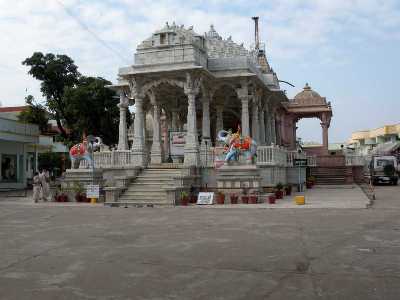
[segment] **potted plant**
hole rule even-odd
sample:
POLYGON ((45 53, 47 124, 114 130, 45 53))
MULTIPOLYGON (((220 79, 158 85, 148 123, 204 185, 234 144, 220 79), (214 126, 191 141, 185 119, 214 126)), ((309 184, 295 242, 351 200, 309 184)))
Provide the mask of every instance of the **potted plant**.
POLYGON ((75 198, 76 202, 87 202, 86 193, 84 192, 84 188, 82 184, 78 182, 75 182, 73 188, 73 189, 75 193, 75 198))
POLYGON ((283 184, 279 182, 276 186, 275 189, 275 193, 276 199, 282 199, 283 197, 283 184))
POLYGON ((217 194, 217 204, 224 204, 225 202, 225 196, 222 192, 218 191, 217 194))
POLYGON ((309 176, 306 181, 306 187, 309 189, 311 189, 315 183, 315 177, 313 176, 309 176))
POLYGON ((242 203, 244 204, 248 204, 249 202, 248 190, 246 188, 244 189, 243 190, 243 194, 241 198, 242 203))
POLYGON ((285 192, 287 196, 290 196, 292 192, 292 186, 290 184, 286 184, 288 185, 285 185, 285 192))
POLYGON ((188 193, 186 191, 182 191, 180 194, 180 199, 182 207, 183 206, 187 206, 189 201, 188 193))
POLYGON ((58 187, 55 194, 54 198, 56 202, 68 202, 68 197, 66 193, 59 187, 58 187))
POLYGON ((275 204, 276 202, 276 196, 274 194, 270 194, 268 197, 268 203, 271 204, 275 204))
POLYGON ((231 194, 230 197, 231 204, 238 204, 238 198, 239 198, 237 194, 231 194))
POLYGON ((249 204, 257 204, 258 197, 256 193, 254 191, 249 197, 249 204))

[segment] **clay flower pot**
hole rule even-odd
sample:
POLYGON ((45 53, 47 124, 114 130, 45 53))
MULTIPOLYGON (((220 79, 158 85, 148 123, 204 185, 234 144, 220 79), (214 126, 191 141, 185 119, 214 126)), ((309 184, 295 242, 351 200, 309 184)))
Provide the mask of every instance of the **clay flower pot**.
POLYGON ((276 202, 276 200, 275 195, 272 195, 268 196, 268 203, 271 204, 275 204, 276 202))
POLYGON ((181 198, 181 205, 184 206, 188 206, 189 200, 188 196, 185 196, 181 198))
POLYGON ((194 204, 195 203, 197 202, 197 197, 195 195, 191 195, 190 198, 190 203, 194 204))
POLYGON ((258 196, 256 195, 251 195, 249 198, 249 204, 257 204, 257 202, 258 196))
POLYGON ((217 204, 220 204, 221 205, 225 203, 225 195, 222 193, 218 193, 217 196, 217 204))
POLYGON ((249 196, 243 196, 242 195, 241 200, 243 204, 248 204, 249 202, 249 196))
POLYGON ((276 200, 277 199, 283 199, 283 191, 282 190, 279 190, 275 191, 276 200))
POLYGON ((306 182, 306 185, 307 189, 311 189, 313 187, 313 183, 311 182, 306 182))
POLYGON ((231 195, 230 198, 231 204, 238 204, 238 196, 236 195, 231 195))

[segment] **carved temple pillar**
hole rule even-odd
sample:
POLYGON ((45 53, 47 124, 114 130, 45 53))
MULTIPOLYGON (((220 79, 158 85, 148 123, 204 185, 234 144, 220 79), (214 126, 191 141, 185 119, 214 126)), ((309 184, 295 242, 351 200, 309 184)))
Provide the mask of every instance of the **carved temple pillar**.
POLYGON ((262 108, 259 114, 260 131, 259 132, 260 139, 259 144, 261 145, 265 145, 266 140, 266 136, 265 117, 265 112, 262 108))
POLYGON ((155 94, 151 92, 150 95, 149 93, 151 103, 153 106, 153 135, 151 151, 150 150, 151 156, 151 163, 156 164, 160 164, 162 161, 161 135, 160 113, 160 108, 155 98, 155 94))
POLYGON ((134 135, 132 145, 132 150, 134 158, 134 165, 139 166, 145 166, 145 151, 144 128, 144 119, 143 102, 143 98, 136 98, 135 101, 136 112, 135 112, 134 135))
POLYGON ((130 83, 131 92, 133 97, 135 100, 135 110, 134 135, 132 145, 133 165, 140 166, 144 167, 147 163, 145 158, 146 154, 144 132, 145 127, 144 122, 145 117, 143 108, 144 96, 140 91, 140 88, 134 79, 130 83))
POLYGON ((245 136, 250 136, 249 112, 249 102, 248 87, 248 83, 244 81, 241 84, 241 88, 236 89, 236 91, 237 95, 241 102, 242 109, 241 114, 241 123, 242 135, 245 136))
POLYGON ((321 122, 322 132, 323 143, 323 147, 326 152, 328 152, 328 148, 329 144, 328 139, 328 130, 329 126, 328 123, 324 122, 321 122))
POLYGON ((187 121, 187 131, 185 143, 184 156, 184 166, 199 166, 200 160, 199 156, 199 152, 197 130, 196 107, 196 96, 198 95, 200 82, 198 78, 194 78, 192 74, 187 73, 186 78, 187 76, 184 91, 187 96, 188 100, 187 121))
POLYGON ((127 123, 126 116, 129 105, 128 99, 125 96, 123 92, 120 92, 120 102, 118 105, 120 111, 119 128, 119 134, 118 145, 117 149, 120 150, 128 150, 128 144, 127 127, 127 123))
POLYGON ((211 136, 210 127, 210 100, 207 96, 203 96, 202 103, 202 147, 206 147, 206 145, 211 146, 211 139, 210 134, 211 136))
POLYGON ((255 141, 259 143, 260 142, 259 131, 259 115, 258 104, 255 100, 255 98, 253 98, 252 109, 252 137, 255 141))
POLYGON ((224 108, 223 104, 220 104, 216 106, 216 123, 215 132, 215 136, 217 136, 219 131, 224 129, 223 118, 223 112, 224 108))
POLYGON ((169 114, 170 113, 165 112, 165 124, 164 129, 162 133, 163 134, 163 138, 164 144, 163 143, 164 151, 164 156, 166 160, 170 155, 170 143, 169 134, 171 126, 171 118, 169 114))
POLYGON ((277 121, 275 117, 275 114, 272 114, 270 119, 271 125, 271 144, 278 144, 278 139, 276 127, 277 127, 276 125, 277 121))

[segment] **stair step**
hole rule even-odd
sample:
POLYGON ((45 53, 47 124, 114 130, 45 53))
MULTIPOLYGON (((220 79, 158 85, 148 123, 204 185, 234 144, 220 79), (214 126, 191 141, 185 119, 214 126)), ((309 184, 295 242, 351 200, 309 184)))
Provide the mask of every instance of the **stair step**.
POLYGON ((172 205, 174 204, 167 201, 154 201, 150 202, 142 201, 128 201, 130 200, 126 201, 108 202, 107 202, 103 204, 110 206, 141 206, 146 207, 157 206, 163 206, 172 205))
POLYGON ((144 192, 130 191, 126 191, 123 196, 136 197, 141 197, 150 198, 165 197, 166 195, 166 193, 162 191, 150 192, 144 192))
POLYGON ((175 185, 176 179, 174 178, 182 176, 181 169, 172 168, 172 165, 168 166, 155 166, 154 165, 143 170, 128 186, 124 193, 119 198, 118 205, 123 205, 127 204, 132 205, 169 205, 174 204, 167 201, 167 194, 165 189, 175 185))

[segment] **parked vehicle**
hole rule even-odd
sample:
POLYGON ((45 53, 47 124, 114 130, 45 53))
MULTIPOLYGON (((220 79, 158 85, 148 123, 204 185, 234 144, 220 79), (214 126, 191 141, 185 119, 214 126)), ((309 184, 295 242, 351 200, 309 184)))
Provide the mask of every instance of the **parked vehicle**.
POLYGON ((372 156, 367 167, 368 169, 366 175, 371 181, 375 185, 379 183, 386 183, 394 185, 397 185, 399 176, 398 177, 399 167, 400 167, 395 156, 372 156))

